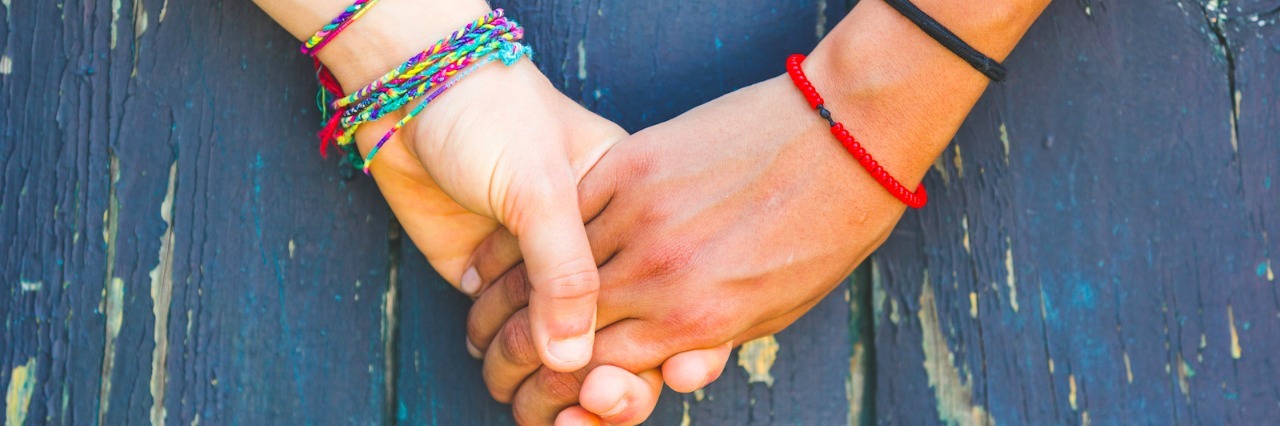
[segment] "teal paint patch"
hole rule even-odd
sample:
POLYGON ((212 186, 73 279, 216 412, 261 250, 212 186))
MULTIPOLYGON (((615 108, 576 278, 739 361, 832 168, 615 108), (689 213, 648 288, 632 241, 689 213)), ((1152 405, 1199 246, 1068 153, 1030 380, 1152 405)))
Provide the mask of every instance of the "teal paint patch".
POLYGON ((1078 307, 1090 309, 1094 308, 1096 296, 1094 289, 1090 285, 1082 283, 1075 286, 1072 293, 1072 304, 1078 307))
POLYGON ((1266 275, 1267 269, 1267 264, 1264 260, 1264 262, 1259 263, 1256 269, 1256 273, 1258 277, 1263 277, 1266 275))

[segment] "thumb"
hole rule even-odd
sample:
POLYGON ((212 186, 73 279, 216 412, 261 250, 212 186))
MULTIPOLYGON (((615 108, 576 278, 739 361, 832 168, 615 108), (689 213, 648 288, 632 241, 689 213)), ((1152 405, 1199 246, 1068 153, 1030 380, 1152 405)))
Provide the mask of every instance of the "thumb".
POLYGON ((566 190, 544 192, 537 198, 529 199, 517 227, 512 228, 518 239, 530 282, 529 311, 532 335, 539 357, 548 368, 561 372, 572 372, 585 366, 591 357, 594 337, 599 279, 595 261, 587 237, 574 187, 569 185, 566 190))

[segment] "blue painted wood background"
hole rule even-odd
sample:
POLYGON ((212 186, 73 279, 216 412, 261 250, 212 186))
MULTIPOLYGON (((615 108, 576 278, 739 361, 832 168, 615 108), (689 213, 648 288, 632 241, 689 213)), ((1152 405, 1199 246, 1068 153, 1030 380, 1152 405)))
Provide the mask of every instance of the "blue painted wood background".
MULTIPOLYGON (((1280 248, 1267 231, 1280 228, 1280 199, 1271 185, 1280 163, 1280 6, 1262 1, 1076 1, 1053 3, 1009 60, 1011 81, 991 87, 927 179, 934 200, 927 209, 908 213, 884 248, 843 286, 789 330, 733 359, 726 376, 697 395, 664 394, 653 424, 1067 424, 1276 423, 1280 416, 1280 292, 1272 265, 1280 248)), ((498 424, 511 421, 506 407, 490 401, 462 344, 466 300, 441 282, 399 229, 370 179, 343 179, 335 162, 315 156, 315 82, 294 41, 248 1, 89 0, 5 1, 0 6, 0 389, 6 424, 498 424)), ((727 92, 782 72, 781 57, 810 48, 852 5, 843 1, 507 0, 496 2, 527 26, 544 72, 570 96, 634 132, 727 92)))

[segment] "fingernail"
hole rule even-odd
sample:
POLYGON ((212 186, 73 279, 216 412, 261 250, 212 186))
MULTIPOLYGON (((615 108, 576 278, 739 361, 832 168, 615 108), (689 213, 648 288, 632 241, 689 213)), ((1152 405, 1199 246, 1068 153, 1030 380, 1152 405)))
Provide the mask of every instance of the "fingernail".
POLYGON ((599 414, 601 417, 606 418, 616 416, 622 413, 628 406, 627 399, 624 397, 612 408, 604 413, 599 414))
POLYGON ((469 354, 474 358, 478 360, 482 358, 482 354, 479 350, 469 339, 466 339, 466 348, 469 354))
POLYGON ((465 271, 460 283, 460 287, 463 292, 469 295, 475 295, 479 289, 480 283, 480 278, 475 267, 472 267, 465 271))
POLYGON ((586 360, 589 356, 592 342, 588 334, 561 340, 551 339, 548 344, 548 351, 550 356, 563 363, 570 364, 576 364, 586 360))

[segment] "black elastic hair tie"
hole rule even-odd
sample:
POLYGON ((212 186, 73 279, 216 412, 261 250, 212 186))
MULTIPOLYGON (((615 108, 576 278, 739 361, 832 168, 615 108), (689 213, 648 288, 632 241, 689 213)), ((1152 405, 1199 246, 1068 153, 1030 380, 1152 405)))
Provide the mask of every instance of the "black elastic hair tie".
POLYGON ((1007 71, 1003 65, 980 52, 970 46, 953 33, 922 11, 909 0, 883 0, 888 4, 930 36, 992 80, 999 82, 1005 79, 1007 71))

